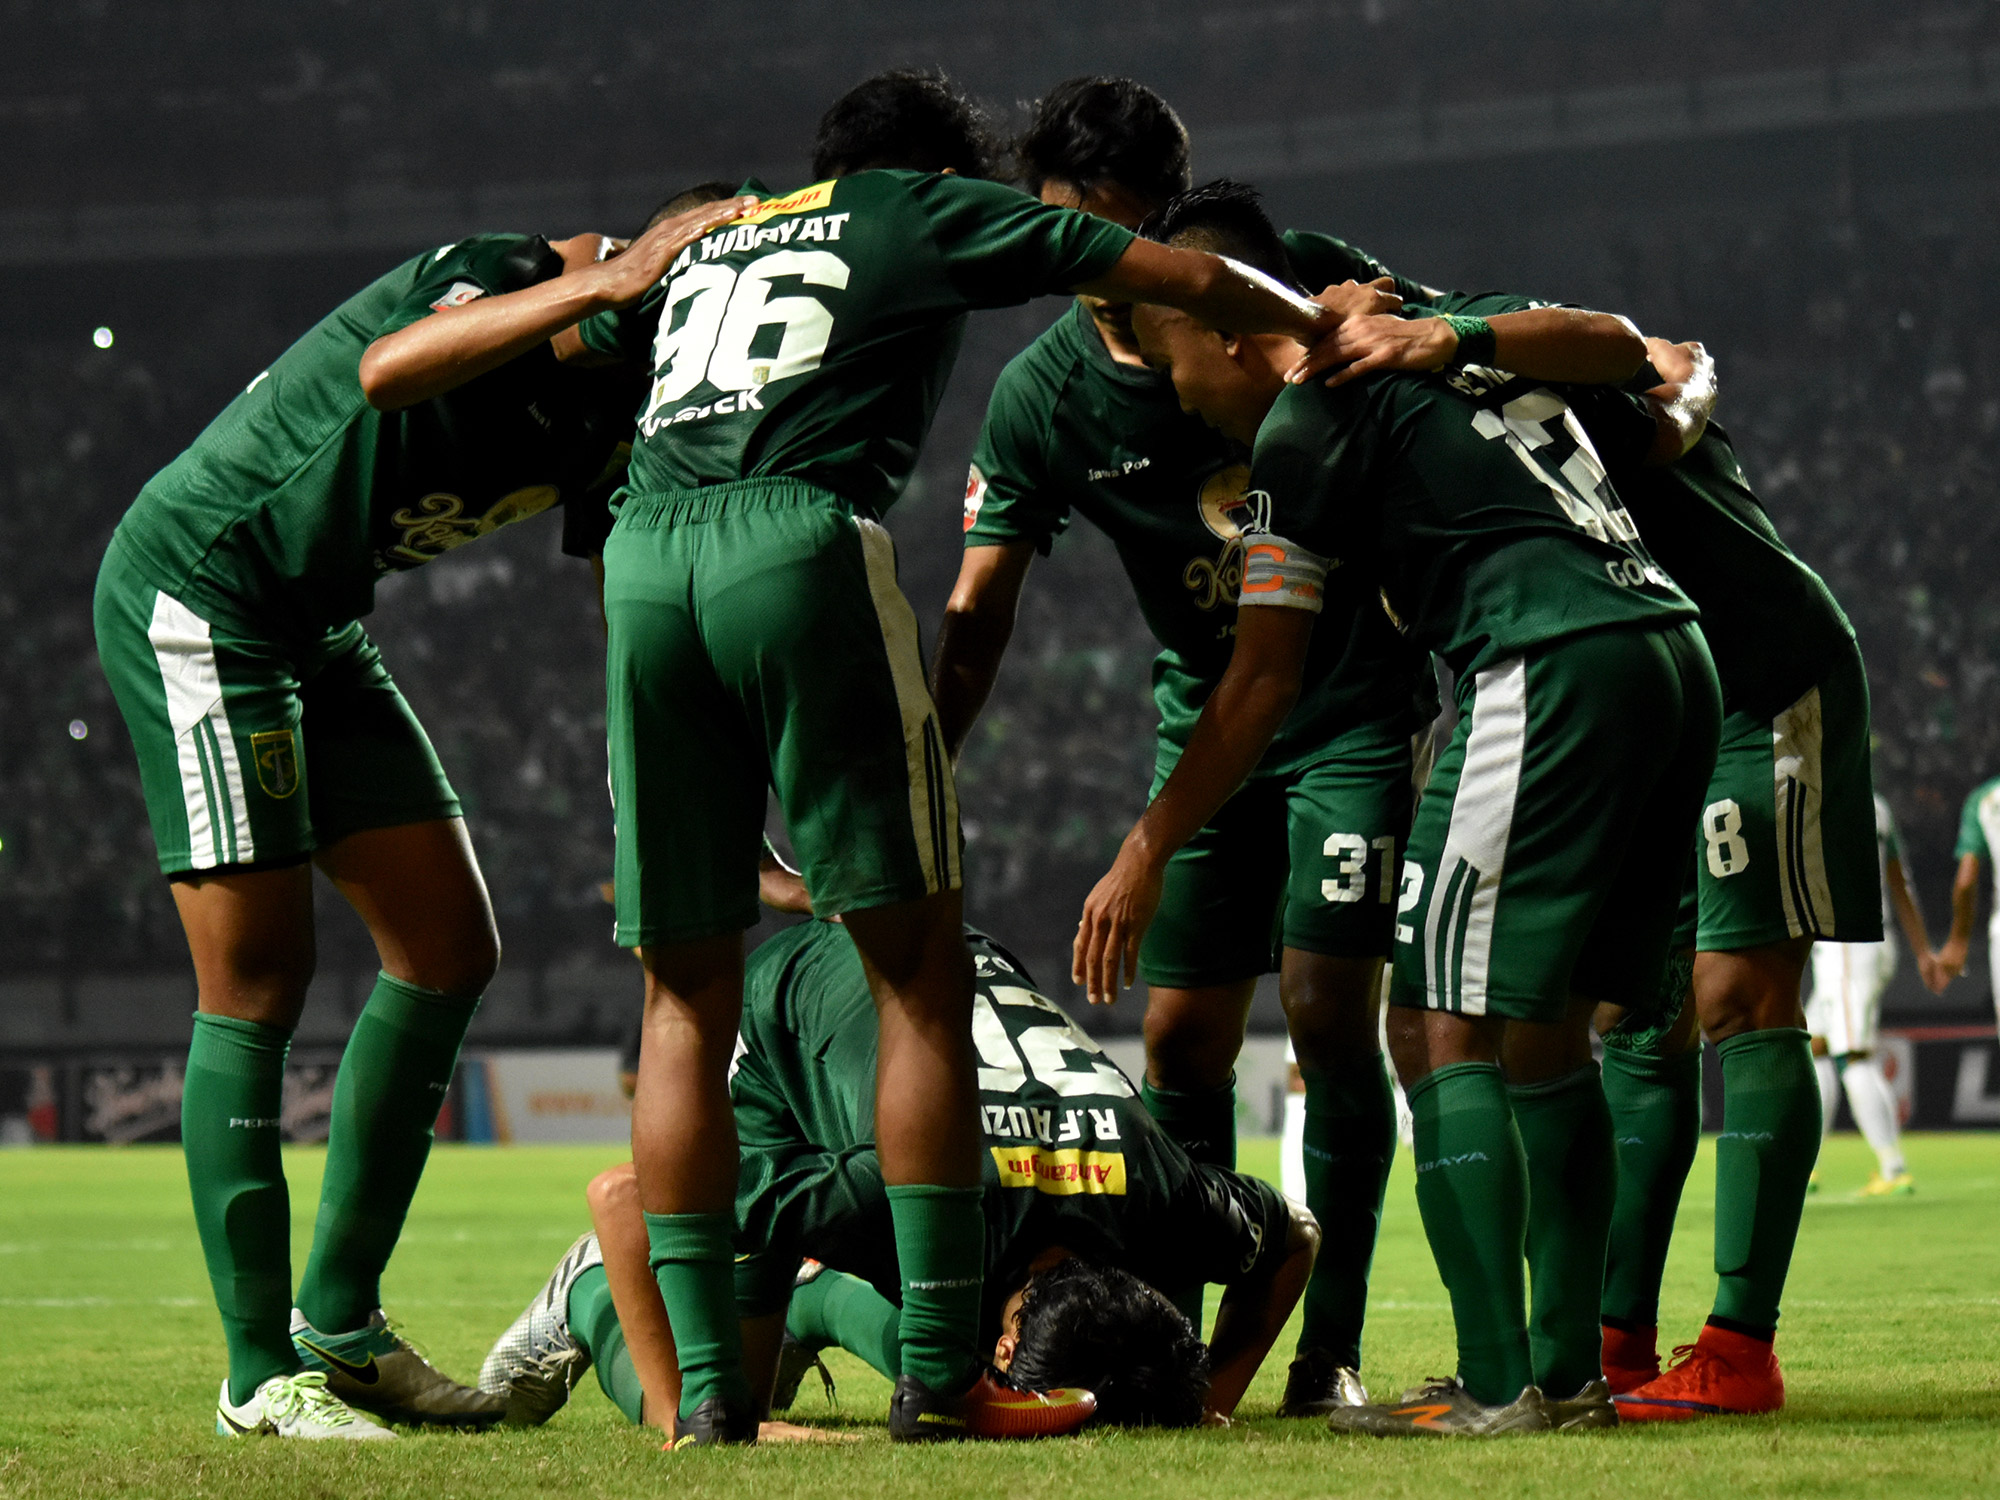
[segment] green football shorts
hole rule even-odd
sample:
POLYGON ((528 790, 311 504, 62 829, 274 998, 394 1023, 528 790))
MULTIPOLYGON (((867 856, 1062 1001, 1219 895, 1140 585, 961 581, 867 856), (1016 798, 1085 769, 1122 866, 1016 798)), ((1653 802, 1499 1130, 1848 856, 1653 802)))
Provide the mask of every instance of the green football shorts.
POLYGON ((628 495, 604 551, 608 718, 616 828, 616 940, 624 947, 684 942, 745 929, 757 920, 757 874, 768 788, 774 790, 819 915, 865 910, 960 887, 962 853, 955 790, 923 669, 915 617, 897 584, 894 547, 885 529, 817 487, 783 479, 741 482, 692 492, 628 495))
MULTIPOLYGON (((1166 866, 1163 901, 1141 949, 1141 972, 1148 984, 1184 988, 1228 984, 1275 970, 1281 946, 1340 957, 1387 957, 1391 944, 1397 859, 1410 829, 1413 798, 1411 737, 1393 725, 1366 725, 1334 741, 1323 757, 1296 772, 1255 774, 1166 866)), ((1163 738, 1158 747, 1153 795, 1158 796, 1183 749, 1163 738)))
POLYGON ((1695 871, 1697 899, 1684 905, 1698 909, 1698 927, 1681 935, 1701 951, 1737 951, 1808 937, 1851 943, 1878 942, 1884 934, 1872 780, 1869 689, 1858 647, 1797 701, 1770 719, 1734 712, 1724 719, 1718 757, 1701 816, 1695 871))
POLYGON ((1397 904, 1392 1004, 1535 1022, 1557 1022, 1574 996, 1630 1004, 1655 997, 1673 936, 1688 853, 1688 828, 1712 772, 1721 716, 1719 686, 1699 627, 1689 623, 1663 628, 1613 627, 1559 640, 1470 675, 1458 686, 1459 722, 1416 811, 1397 904))
POLYGON ((161 869, 169 874, 299 860, 355 831, 460 816, 460 805, 424 732, 358 621, 304 644, 281 641, 244 611, 204 605, 200 611, 160 590, 136 568, 124 542, 115 536, 99 570, 93 604, 98 655, 133 742, 161 869))

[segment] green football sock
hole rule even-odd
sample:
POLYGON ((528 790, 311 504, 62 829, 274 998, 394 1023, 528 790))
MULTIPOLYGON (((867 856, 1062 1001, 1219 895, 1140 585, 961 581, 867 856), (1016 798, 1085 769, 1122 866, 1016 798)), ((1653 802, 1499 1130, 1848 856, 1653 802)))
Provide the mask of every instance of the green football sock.
POLYGON ((1660 1288, 1682 1191, 1698 1147, 1701 1121, 1701 1062, 1699 1048, 1674 1057, 1656 1057, 1607 1044, 1604 1052, 1602 1081, 1617 1150, 1617 1188, 1600 1317, 1614 1326, 1635 1330, 1658 1326, 1660 1288))
POLYGON ((1526 1239, 1531 1299, 1529 1331, 1535 1383, 1552 1398, 1569 1398, 1601 1375, 1600 1302, 1617 1179, 1617 1166, 1610 1119, 1595 1064, 1552 1080, 1508 1089, 1528 1168, 1529 1204, 1526 1239))
POLYGON ((360 1329, 380 1303, 380 1277, 395 1247, 432 1145, 435 1122, 452 1080, 461 1043, 479 998, 447 996, 381 974, 353 1029, 336 1078, 324 1175, 312 1249, 299 1290, 298 1305, 314 1328, 331 1335, 360 1329))
POLYGON ((602 1265, 596 1265, 582 1272, 572 1285, 566 1304, 566 1318, 571 1332, 590 1357, 599 1386, 608 1399, 634 1424, 642 1422, 642 1388, 633 1366, 602 1265))
POLYGON ((939 1394, 957 1395, 977 1378, 983 1363, 976 1341, 983 1281, 985 1229, 982 1188, 915 1184, 888 1187, 902 1290, 900 1370, 939 1394))
POLYGON ((1527 1168, 1501 1072, 1493 1063, 1458 1063, 1438 1069, 1407 1091, 1413 1118, 1417 1201, 1429 1243, 1452 1304, 1458 1347, 1458 1373, 1473 1398, 1487 1405, 1512 1402, 1532 1380, 1523 1266, 1528 1198, 1527 1168))
POLYGON ((1740 1034, 1717 1044, 1724 1084, 1724 1118, 1716 1149, 1715 1267, 1720 1281, 1714 1309, 1715 1318, 1741 1331, 1768 1334, 1777 1325, 1780 1300, 1800 1222, 1809 1176, 1816 1162, 1820 1135, 1818 1082, 1806 1030, 1775 1028, 1740 1034))
POLYGON ((281 1161, 279 1124, 284 1066, 291 1035, 285 1028, 197 1012, 187 1062, 182 1101, 182 1137, 196 1224, 228 1348, 230 1400, 245 1403, 264 1380, 296 1371, 301 1366, 290 1337, 291 1279, 289 1198, 281 1161))
POLYGON ((678 1414, 684 1418, 712 1397, 747 1405, 752 1400, 743 1367, 733 1270, 733 1213, 645 1214, 652 1267, 668 1313, 683 1381, 678 1414))
POLYGON ((814 1352, 835 1345, 858 1357, 893 1382, 902 1368, 899 1309, 868 1283, 856 1277, 828 1269, 793 1292, 786 1319, 786 1333, 814 1352))
MULTIPOLYGON (((1228 1083, 1216 1089, 1190 1092, 1157 1087, 1141 1080, 1140 1101, 1165 1133, 1196 1163, 1234 1169, 1236 1158, 1236 1097, 1233 1075, 1228 1083)), ((1175 1290, 1169 1298, 1200 1335, 1202 1328, 1204 1286, 1199 1285, 1175 1290)))
POLYGON ((1328 1350, 1341 1365, 1359 1370, 1369 1275, 1397 1136, 1392 1086, 1380 1056, 1371 1056, 1333 1073, 1301 1068, 1305 1092, 1303 1168, 1307 1204, 1321 1225, 1323 1241, 1304 1295, 1299 1351, 1328 1350))

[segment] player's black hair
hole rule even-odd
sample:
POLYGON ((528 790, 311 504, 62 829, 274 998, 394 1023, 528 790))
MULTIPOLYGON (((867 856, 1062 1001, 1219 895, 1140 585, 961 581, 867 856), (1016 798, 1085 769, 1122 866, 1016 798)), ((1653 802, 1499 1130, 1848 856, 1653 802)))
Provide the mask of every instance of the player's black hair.
POLYGON ((953 171, 967 178, 989 177, 997 150, 985 112, 939 71, 896 69, 871 77, 838 98, 820 119, 813 146, 812 175, 819 180, 876 168, 899 168, 931 172, 953 171))
POLYGON ((701 206, 735 196, 737 189, 731 184, 716 179, 691 186, 669 197, 653 210, 640 231, 649 230, 667 219, 701 206))
POLYGON ((1201 1423, 1208 1386, 1207 1352, 1190 1323, 1166 1298, 1132 1274, 1074 1257, 1030 1277, 1020 1309, 1018 1345, 1007 1374, 1022 1390, 1084 1386, 1098 1396, 1097 1422, 1131 1426, 1191 1427, 1201 1423))
POLYGON ((1141 225, 1140 234, 1156 241, 1226 256, 1264 273, 1296 290, 1298 285, 1282 238, 1263 208, 1256 189, 1228 179, 1216 179, 1172 198, 1141 225))
POLYGON ((1052 87, 1033 107, 1032 120, 1013 148, 1023 187, 1035 195, 1050 178, 1086 191, 1104 182, 1115 183, 1154 208, 1188 189, 1192 181, 1188 133, 1174 110, 1155 92, 1132 79, 1086 76, 1068 79, 1052 87))

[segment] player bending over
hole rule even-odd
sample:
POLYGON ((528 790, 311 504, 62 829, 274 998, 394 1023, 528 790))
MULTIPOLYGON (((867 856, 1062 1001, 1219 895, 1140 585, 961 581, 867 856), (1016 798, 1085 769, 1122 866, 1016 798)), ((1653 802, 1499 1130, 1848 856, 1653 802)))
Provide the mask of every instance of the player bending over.
MULTIPOLYGON (((1076 944, 1079 977, 1104 994, 1129 970, 1160 897, 1164 863, 1236 788, 1293 706, 1317 616, 1336 629, 1378 596, 1393 620, 1455 670, 1462 716, 1416 814, 1400 892, 1388 1041, 1414 1115, 1418 1202, 1458 1326, 1458 1374, 1388 1407, 1336 1407, 1336 1429, 1387 1434, 1488 1434, 1615 1424, 1610 1396, 1598 1374, 1597 1302, 1607 1231, 1613 1142, 1588 1043, 1593 999, 1653 986, 1666 958, 1689 828, 1713 762, 1720 698, 1692 606, 1647 555, 1560 396, 1493 364, 1549 380, 1625 379, 1642 361, 1641 341, 1617 320, 1552 309, 1504 335, 1480 318, 1386 332, 1353 368, 1375 372, 1336 385, 1283 383, 1293 356, 1285 341, 1141 308, 1134 325, 1148 360, 1169 371, 1183 402, 1253 450, 1251 487, 1270 496, 1269 529, 1247 539, 1235 651, 1178 765, 1088 902, 1076 944), (1557 1103, 1570 1170, 1531 1178, 1522 1140, 1541 1100, 1557 1103), (1534 1284, 1533 1331, 1523 1293, 1524 1255, 1534 1284)), ((1283 271, 1283 246, 1247 191, 1221 184, 1171 204, 1156 228, 1168 241, 1226 246, 1241 259, 1283 271)))
POLYGON ((904 1274, 902 1362, 890 1429, 900 1441, 964 1433, 1004 1391, 986 1379, 977 1338, 982 1228, 970 965, 962 937, 957 799, 882 515, 906 484, 951 368, 968 312, 1062 291, 1183 304, 1224 320, 1321 344, 1343 317, 1217 258, 1135 241, 1129 230, 979 180, 988 155, 979 115, 940 78, 897 72, 863 83, 827 111, 814 147, 814 180, 688 248, 638 307, 577 321, 590 308, 529 292, 494 302, 524 342, 560 334, 563 347, 649 372, 629 483, 605 551, 610 743, 617 824, 617 942, 640 948, 649 991, 634 1116, 634 1159, 655 1269, 681 1348, 680 1432, 702 1442, 753 1441, 758 1407, 743 1372, 729 1262, 736 1141, 725 1081, 742 1002, 742 932, 755 917, 757 857, 767 795, 775 790, 821 915, 843 914, 882 1017, 876 1136, 904 1274))
POLYGON ((114 534, 98 574, 94 609, 97 650, 136 748, 152 831, 197 970, 198 1002, 182 1097, 182 1134, 197 1227, 228 1346, 229 1370, 215 1408, 218 1433, 380 1439, 388 1429, 356 1419, 350 1405, 396 1421, 475 1425, 498 1419, 499 1404, 433 1370, 381 1315, 379 1283, 420 1176, 462 1038, 500 957, 493 915, 449 781, 362 625, 378 580, 557 504, 567 507, 565 550, 595 552, 587 510, 630 432, 637 386, 613 373, 561 369, 543 339, 476 351, 442 377, 423 358, 433 331, 478 322, 483 300, 531 286, 599 307, 637 298, 684 244, 737 209, 727 204, 662 223, 624 256, 600 262, 606 240, 487 234, 424 253, 355 294, 259 374, 186 451, 146 484, 114 534), (368 924, 383 967, 339 1065, 313 1248, 294 1301, 279 1120, 284 1061, 314 967, 313 863, 368 924))
MULTIPOLYGON (((1390 946, 1396 862, 1412 811, 1412 737, 1436 711, 1430 661, 1373 609, 1360 619, 1353 649, 1336 629, 1314 638, 1300 703, 1241 792, 1167 864, 1165 900, 1140 957, 1147 991, 1142 1099, 1163 1128, 1199 1162, 1235 1165, 1234 1071, 1258 977, 1274 969, 1305 1084, 1306 1198, 1325 1232, 1280 1413, 1301 1418, 1367 1399, 1359 1375, 1368 1275, 1394 1143, 1394 1106, 1377 1039, 1380 974, 1390 946)), ((1249 472, 1235 443, 1180 407, 1169 380, 1143 363, 1131 330, 1132 304, 1084 295, 1003 371, 991 397, 966 486, 964 562, 939 635, 932 675, 945 751, 956 760, 998 675, 1029 565, 1079 513, 1112 539, 1161 652, 1153 674, 1160 717, 1154 789, 1166 778, 1230 656, 1246 529, 1259 519, 1243 488, 1249 472)), ((1188 135, 1164 100, 1130 79, 1077 78, 1049 90, 1017 150, 1029 190, 1130 228, 1188 186, 1188 135)), ((1286 247, 1314 287, 1387 275, 1373 259, 1323 235, 1286 235, 1286 247)), ((1200 1289, 1172 1289, 1198 1325, 1200 1289)))
MULTIPOLYGON (((1914 1183, 1901 1148, 1898 1102, 1878 1058, 1881 997, 1895 974, 1898 958, 1894 941, 1886 935, 1880 943, 1821 943, 1814 948, 1812 966, 1813 989, 1805 1013, 1816 1056, 1822 1101, 1822 1140, 1831 1130, 1843 1088, 1856 1124, 1877 1155, 1878 1169, 1860 1191, 1865 1197, 1913 1193, 1914 1183)), ((1905 869, 1898 832, 1888 802, 1878 794, 1874 798, 1878 862, 1886 928, 1893 915, 1922 966, 1930 951, 1924 919, 1905 869)))
MULTIPOLYGON (((1026 1388, 1087 1387, 1101 1422, 1182 1426, 1232 1413, 1305 1287, 1319 1235, 1313 1220, 1264 1183, 1191 1160, 1150 1118, 1127 1079, 994 941, 970 934, 976 976, 973 1033, 978 1048, 986 1273, 979 1332, 995 1367, 1026 1388), (1206 1356, 1190 1323, 1153 1287, 1224 1284, 1214 1340, 1206 1356)), ((752 954, 731 1096, 743 1150, 736 1209, 735 1294, 753 1389, 763 1410, 788 1406, 811 1353, 837 1343, 894 1380, 901 1368, 905 1324, 894 1222, 870 1128, 880 1033, 854 946, 832 925, 813 921, 774 937, 752 954)), ((646 1263, 646 1238, 632 1167, 604 1173, 589 1192, 596 1233, 580 1241, 486 1360, 481 1386, 506 1396, 517 1421, 545 1421, 590 1364, 607 1395, 632 1419, 666 1426, 677 1407, 686 1339, 676 1341, 646 1263)), ((1034 1398, 1013 1394, 1008 1427, 1041 1411, 1034 1398)))

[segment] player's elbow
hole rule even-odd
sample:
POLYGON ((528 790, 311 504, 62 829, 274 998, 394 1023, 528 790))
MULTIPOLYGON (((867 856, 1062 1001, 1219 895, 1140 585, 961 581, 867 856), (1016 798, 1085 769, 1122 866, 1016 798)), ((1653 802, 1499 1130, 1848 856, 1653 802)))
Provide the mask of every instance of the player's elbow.
POLYGON ((1600 325, 1598 331, 1603 357, 1610 382, 1622 382, 1637 374, 1648 359, 1646 341, 1631 322, 1622 316, 1597 314, 1600 325))
POLYGON ((395 355, 384 347, 386 340, 378 339, 364 351, 359 368, 359 381, 364 398, 373 409, 386 412, 400 409, 413 403, 402 390, 395 355))

